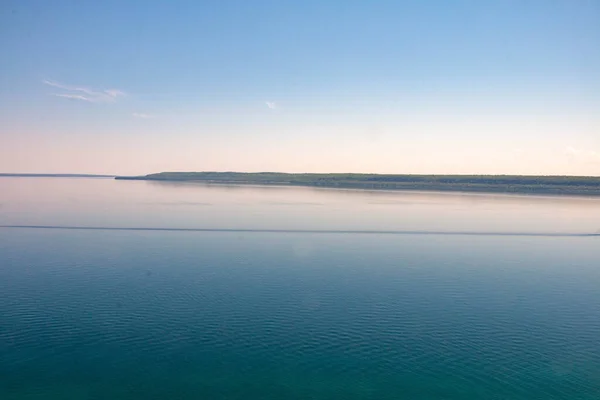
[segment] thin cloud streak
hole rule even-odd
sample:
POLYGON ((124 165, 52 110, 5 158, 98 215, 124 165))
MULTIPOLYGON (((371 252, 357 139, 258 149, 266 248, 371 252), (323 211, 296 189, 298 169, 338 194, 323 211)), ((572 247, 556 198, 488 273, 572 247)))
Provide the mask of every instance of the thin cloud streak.
POLYGON ((94 90, 89 88, 64 84, 51 80, 43 80, 43 84, 66 91, 66 93, 56 93, 55 96, 59 97, 96 103, 110 103, 114 102, 119 98, 124 97, 128 94, 118 89, 112 89, 94 90))
POLYGON ((70 94, 54 94, 54 96, 59 97, 65 98, 73 100, 78 100, 90 102, 92 101, 89 98, 82 95, 70 94))
POLYGON ((120 90, 116 89, 109 89, 104 91, 104 93, 114 98, 127 96, 126 95, 126 93, 120 90))
POLYGON ((569 162, 572 163, 576 162, 587 163, 595 164, 600 163, 600 155, 597 151, 591 150, 586 150, 575 148, 573 146, 569 146, 565 148, 565 153, 569 162))

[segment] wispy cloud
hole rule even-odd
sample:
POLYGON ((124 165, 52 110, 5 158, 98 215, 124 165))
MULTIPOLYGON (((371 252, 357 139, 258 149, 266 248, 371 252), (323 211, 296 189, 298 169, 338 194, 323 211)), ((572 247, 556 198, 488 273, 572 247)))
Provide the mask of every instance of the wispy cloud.
POLYGON ((76 100, 85 101, 95 103, 109 103, 114 102, 118 99, 126 96, 126 92, 116 89, 93 89, 86 87, 76 86, 64 84, 51 80, 44 80, 43 83, 47 85, 61 90, 63 93, 55 93, 54 96, 76 100))
POLYGON ((150 114, 142 113, 136 113, 138 112, 132 114, 132 116, 136 118, 147 119, 155 118, 155 116, 150 114))
POLYGON ((116 89, 109 89, 104 91, 104 93, 105 93, 113 98, 122 97, 126 96, 126 93, 120 90, 116 89))
POLYGON ((565 153, 570 163, 571 162, 596 163, 600 163, 600 153, 590 150, 586 150, 575 148, 571 146, 565 147, 565 153))
POLYGON ((268 108, 271 109, 276 109, 277 106, 275 102, 267 101, 265 103, 268 108))
POLYGON ((90 99, 85 96, 81 95, 71 94, 54 94, 54 96, 59 97, 75 100, 90 101, 90 99))

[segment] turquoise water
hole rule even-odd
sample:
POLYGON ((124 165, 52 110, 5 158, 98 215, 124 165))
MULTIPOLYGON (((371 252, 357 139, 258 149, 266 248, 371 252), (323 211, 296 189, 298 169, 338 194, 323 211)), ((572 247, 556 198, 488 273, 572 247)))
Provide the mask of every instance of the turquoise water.
POLYGON ((0 225, 13 226, 0 228, 0 399, 523 399, 600 399, 600 238, 568 235, 595 232, 600 225, 600 201, 581 199, 350 192, 346 191, 158 185, 139 182, 129 186, 110 180, 47 180, 21 178, 0 180, 0 225), (70 229, 64 227, 143 227, 150 230, 70 229), (235 229, 231 231, 160 231, 153 228, 235 229), (508 235, 455 235, 461 231, 501 232, 508 235), (49 229, 29 228, 24 225, 53 226, 49 229), (359 230, 397 233, 352 233, 359 230), (439 234, 407 234, 414 230, 439 234), (303 229, 329 232, 296 232, 303 229))

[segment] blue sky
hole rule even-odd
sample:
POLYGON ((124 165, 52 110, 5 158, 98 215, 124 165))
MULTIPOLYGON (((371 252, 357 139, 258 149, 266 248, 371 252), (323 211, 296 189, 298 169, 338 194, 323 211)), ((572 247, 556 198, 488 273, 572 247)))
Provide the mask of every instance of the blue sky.
POLYGON ((4 60, 0 66, 0 172, 34 172, 147 173, 168 170, 206 170, 417 173, 503 173, 600 175, 600 2, 594 0, 450 1, 141 1, 8 1, 0 4, 0 44, 4 60))

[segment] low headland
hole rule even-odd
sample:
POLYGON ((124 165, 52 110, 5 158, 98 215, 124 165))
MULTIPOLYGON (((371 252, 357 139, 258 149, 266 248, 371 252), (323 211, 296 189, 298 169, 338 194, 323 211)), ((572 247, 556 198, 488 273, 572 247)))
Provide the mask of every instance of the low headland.
POLYGON ((302 186, 313 187, 376 190, 444 191, 494 193, 517 194, 600 196, 600 177, 568 176, 523 176, 501 175, 407 175, 385 174, 329 173, 285 173, 267 172, 255 173, 233 172, 162 172, 141 176, 116 176, 117 180, 135 180, 185 182, 195 182, 209 184, 302 186))
POLYGON ((19 178, 115 178, 115 175, 109 175, 87 174, 59 174, 37 173, 0 173, 0 177, 19 178))

